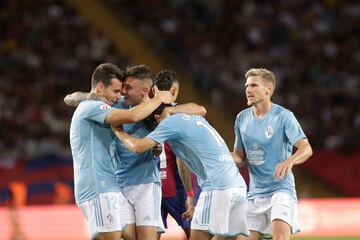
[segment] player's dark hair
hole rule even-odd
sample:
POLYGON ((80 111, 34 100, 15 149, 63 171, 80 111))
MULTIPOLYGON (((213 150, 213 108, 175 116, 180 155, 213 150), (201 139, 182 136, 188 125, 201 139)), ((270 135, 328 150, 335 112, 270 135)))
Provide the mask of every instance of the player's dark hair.
POLYGON ((170 104, 162 104, 152 112, 148 117, 143 120, 148 129, 152 131, 153 130, 157 127, 158 124, 155 118, 155 115, 157 115, 161 114, 164 109, 164 108, 173 106, 170 104))
POLYGON ((102 82, 106 87, 110 85, 111 81, 111 79, 115 78, 121 80, 123 79, 124 75, 124 71, 122 71, 119 67, 114 64, 108 63, 103 63, 98 66, 94 71, 92 75, 91 84, 92 88, 95 88, 96 84, 100 82, 102 82))
POLYGON ((146 65, 137 65, 135 66, 127 67, 125 73, 124 79, 128 77, 137 78, 135 79, 144 80, 150 79, 152 81, 153 78, 151 68, 146 65))
POLYGON ((156 75, 154 78, 154 85, 156 85, 160 91, 169 91, 171 87, 174 83, 178 83, 178 81, 176 73, 170 70, 163 70, 156 74, 156 75))

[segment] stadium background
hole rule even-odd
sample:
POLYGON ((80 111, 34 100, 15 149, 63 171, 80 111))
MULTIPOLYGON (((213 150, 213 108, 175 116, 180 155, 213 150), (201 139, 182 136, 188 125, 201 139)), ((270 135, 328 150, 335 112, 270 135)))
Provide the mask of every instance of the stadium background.
POLYGON ((113 62, 124 68, 129 65, 148 64, 155 73, 164 68, 174 69, 181 78, 180 102, 194 101, 207 107, 209 119, 225 139, 231 150, 233 143, 233 123, 236 113, 246 107, 244 92, 244 72, 251 67, 266 67, 275 71, 278 81, 274 101, 292 110, 298 118, 315 150, 314 156, 302 166, 295 167, 298 194, 302 205, 299 214, 305 214, 305 228, 317 228, 309 234, 298 238, 308 239, 309 235, 331 236, 335 239, 343 239, 339 236, 352 235, 354 239, 360 238, 360 184, 360 152, 359 148, 360 116, 360 86, 359 73, 360 53, 358 32, 360 28, 360 4, 356 1, 325 0, 321 1, 282 1, 157 0, 132 1, 128 0, 80 1, 22 1, 11 0, 0 2, 0 187, 0 239, 9 239, 14 227, 22 229, 29 239, 65 239, 65 232, 69 233, 68 239, 81 239, 84 230, 79 212, 74 206, 72 193, 73 183, 72 162, 68 137, 69 124, 73 109, 64 105, 63 96, 76 90, 89 91, 91 72, 101 62, 113 62), (16 205, 17 213, 14 217, 11 205, 16 205), (60 228, 61 223, 69 228, 60 228))

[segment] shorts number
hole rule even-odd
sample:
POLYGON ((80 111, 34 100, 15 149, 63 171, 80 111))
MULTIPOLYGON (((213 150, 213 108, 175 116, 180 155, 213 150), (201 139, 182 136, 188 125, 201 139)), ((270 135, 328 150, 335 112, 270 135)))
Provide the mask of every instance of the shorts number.
POLYGON ((115 196, 105 196, 105 197, 107 204, 109 210, 117 210, 117 197, 115 196), (112 205, 112 209, 111 207, 112 205))

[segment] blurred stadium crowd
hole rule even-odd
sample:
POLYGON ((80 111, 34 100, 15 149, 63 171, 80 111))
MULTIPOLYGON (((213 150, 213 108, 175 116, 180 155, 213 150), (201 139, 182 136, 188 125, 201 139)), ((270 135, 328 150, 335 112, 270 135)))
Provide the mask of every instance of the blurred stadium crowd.
POLYGON ((51 194, 55 192, 55 184, 57 180, 63 180, 72 188, 72 162, 69 141, 69 132, 70 122, 73 110, 64 104, 63 99, 66 93, 78 90, 90 91, 90 75, 99 63, 105 61, 126 64, 126 60, 121 58, 106 38, 94 31, 80 16, 61 1, 1 1, 0 6, 0 40, 0 125, 0 166, 3 170, 0 179, 0 202, 4 201, 9 197, 6 189, 8 181, 20 179, 28 183, 30 203, 34 203, 50 201, 51 194), (43 192, 43 200, 36 196, 32 202, 31 195, 43 192), (64 169, 58 167, 69 166, 64 169))
POLYGON ((351 147, 359 143, 360 123, 360 84, 358 67, 360 62, 359 38, 356 33, 360 28, 360 4, 356 1, 340 1, 334 0, 320 1, 238 1, 234 0, 226 1, 215 0, 205 1, 150 0, 138 2, 127 0, 107 0, 110 5, 117 8, 120 16, 129 22, 160 51, 166 54, 168 58, 180 65, 192 75, 200 91, 211 96, 212 103, 231 112, 234 116, 245 107, 244 84, 244 73, 251 67, 266 67, 275 71, 278 79, 275 101, 291 109, 299 118, 304 129, 314 146, 328 148, 351 147))
MULTIPOLYGON (((360 62, 359 38, 355 33, 360 27, 360 4, 356 1, 281 1, 271 2, 266 1, 176 0, 149 0, 141 1, 119 0, 106 0, 106 3, 168 59, 179 66, 193 78, 200 94, 208 95, 213 105, 229 111, 233 116, 245 106, 243 73, 250 67, 266 67, 275 71, 278 79, 275 101, 291 109, 297 116, 314 147, 332 149, 342 148, 349 153, 359 145, 360 125, 360 84, 358 67, 360 62)), ((8 172, 0 178, 0 195, 5 182, 16 175, 9 172, 17 163, 17 159, 26 159, 25 169, 30 170, 43 165, 38 163, 44 160, 46 166, 71 161, 68 136, 69 124, 73 109, 65 106, 62 100, 66 93, 78 90, 89 91, 89 78, 95 66, 104 61, 115 63, 122 67, 129 64, 131 60, 121 57, 108 40, 89 26, 74 10, 68 8, 63 1, 32 1, 1 1, 0 6, 0 109, 0 166, 8 172), (66 159, 60 162, 53 159, 66 159)), ((55 178, 62 179, 63 175, 55 178)))

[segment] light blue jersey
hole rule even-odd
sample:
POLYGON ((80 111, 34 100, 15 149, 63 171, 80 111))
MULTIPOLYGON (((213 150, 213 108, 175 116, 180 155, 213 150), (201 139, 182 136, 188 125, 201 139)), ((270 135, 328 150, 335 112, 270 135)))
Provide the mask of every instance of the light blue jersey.
MULTIPOLYGON (((161 183, 159 172, 157 165, 158 158, 154 157, 151 151, 148 151, 140 154, 136 154, 128 150, 117 137, 110 147, 110 153, 112 157, 116 162, 116 170, 115 170, 117 181, 120 187, 149 183, 156 183, 160 185, 161 183)), ((140 138, 144 137, 151 132, 147 128, 142 121, 131 124, 124 124, 123 126, 124 130, 130 135, 140 138)), ((115 107, 117 108, 128 109, 121 100, 115 107)))
POLYGON ((296 197, 294 177, 292 171, 286 178, 277 181, 274 176, 275 169, 277 164, 289 158, 292 153, 293 145, 300 140, 306 137, 298 122, 292 112, 276 104, 272 104, 271 110, 262 118, 258 119, 253 113, 252 108, 248 108, 239 113, 235 122, 235 149, 245 150, 247 160, 250 174, 250 181, 248 199, 271 196, 276 192, 286 192, 291 196, 296 197))
POLYGON ((246 187, 245 183, 237 168, 229 151, 224 141, 214 128, 201 116, 193 116, 179 113, 170 116, 161 122, 154 131, 146 136, 161 144, 167 140, 176 156, 184 160, 190 169, 197 175, 200 186, 204 191, 226 189, 234 187, 246 187))
POLYGON ((102 101, 88 100, 80 103, 73 115, 70 128, 70 143, 72 152, 74 167, 74 173, 75 195, 76 203, 80 203, 86 201, 100 193, 109 192, 118 192, 119 188, 115 178, 114 169, 108 150, 108 146, 113 140, 114 136, 109 125, 104 123, 106 115, 114 109, 102 101))

